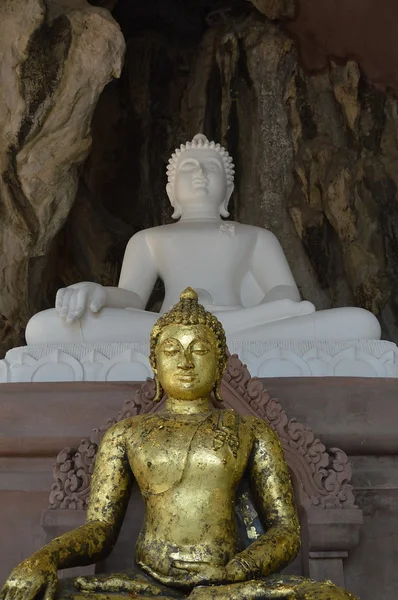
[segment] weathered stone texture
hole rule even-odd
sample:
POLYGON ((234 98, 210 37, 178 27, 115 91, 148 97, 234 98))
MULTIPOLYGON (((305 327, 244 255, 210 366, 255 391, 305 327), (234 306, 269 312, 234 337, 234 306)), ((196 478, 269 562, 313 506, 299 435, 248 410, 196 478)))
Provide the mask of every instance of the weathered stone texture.
POLYGON ((296 4, 295 18, 285 23, 287 30, 294 35, 299 47, 301 62, 311 71, 320 70, 327 67, 331 56, 343 62, 350 56, 356 58, 362 71, 378 88, 398 95, 398 47, 396 43, 398 16, 398 3, 394 0, 320 0, 295 0, 296 4))
POLYGON ((299 65, 294 44, 277 26, 251 15, 237 27, 226 24, 207 34, 207 42, 202 43, 202 59, 197 57, 197 64, 206 63, 206 71, 195 72, 189 88, 185 113, 189 131, 200 129, 225 141, 236 160, 237 187, 234 197, 233 214, 238 220, 270 228, 280 239, 304 297, 313 301, 317 307, 356 305, 368 308, 381 317, 386 335, 397 340, 395 301, 398 253, 395 241, 397 226, 396 162, 398 157, 397 134, 397 102, 375 89, 361 77, 357 65, 350 60, 344 67, 332 63, 323 73, 308 75, 299 65), (211 88, 218 84, 221 110, 218 117, 211 122, 208 115, 218 109, 211 105, 211 88))
POLYGON ((255 7, 268 18, 272 20, 278 19, 293 18, 295 14, 296 4, 296 0, 250 0, 255 7))
POLYGON ((80 166, 88 154, 91 145, 90 122, 97 98, 108 81, 120 73, 124 50, 124 40, 116 23, 105 9, 90 6, 85 0, 4 0, 0 5, 0 26, 1 56, 0 85, 2 92, 0 102, 0 187, 2 228, 0 234, 0 337, 2 350, 23 341, 22 334, 28 317, 42 300, 43 290, 41 275, 53 238, 64 224, 75 199, 80 166))

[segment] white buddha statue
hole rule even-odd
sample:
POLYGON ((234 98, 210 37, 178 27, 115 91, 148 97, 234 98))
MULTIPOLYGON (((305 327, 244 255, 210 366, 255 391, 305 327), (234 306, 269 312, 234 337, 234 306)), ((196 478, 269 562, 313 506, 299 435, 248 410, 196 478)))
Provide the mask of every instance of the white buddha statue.
POLYGON ((223 323, 229 341, 284 339, 307 340, 327 340, 380 339, 380 327, 375 315, 363 309, 351 307, 316 311, 312 303, 302 300, 281 246, 273 233, 262 228, 220 219, 228 216, 228 203, 234 188, 234 171, 232 159, 223 147, 200 134, 174 152, 169 162, 167 193, 174 210, 173 217, 179 222, 140 231, 131 238, 126 249, 118 287, 107 287, 91 282, 78 283, 58 291, 55 308, 38 313, 29 322, 25 331, 28 345, 39 344, 90 342, 147 342, 150 330, 160 315, 144 310, 158 276, 164 281, 166 295, 160 312, 166 312, 178 301, 181 290, 191 286, 199 294, 199 301, 223 323))

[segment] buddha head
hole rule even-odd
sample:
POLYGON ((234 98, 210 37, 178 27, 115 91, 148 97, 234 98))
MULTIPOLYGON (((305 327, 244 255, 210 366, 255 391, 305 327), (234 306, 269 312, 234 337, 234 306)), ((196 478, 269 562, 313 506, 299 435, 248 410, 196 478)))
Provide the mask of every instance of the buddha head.
POLYGON ((160 401, 164 392, 171 397, 183 400, 193 400, 210 396, 212 390, 217 401, 221 401, 220 387, 227 360, 227 347, 224 329, 216 317, 207 311, 198 302, 198 295, 192 288, 188 288, 180 295, 180 300, 171 310, 160 317, 152 329, 150 339, 150 363, 155 375, 156 387, 156 396, 155 401, 160 401))
POLYGON ((226 149, 213 141, 209 142, 206 136, 198 133, 191 141, 181 145, 172 155, 167 168, 168 182, 166 189, 170 202, 174 209, 172 217, 176 219, 180 218, 184 210, 189 206, 202 206, 205 210, 210 204, 218 209, 220 216, 229 217, 228 207, 229 201, 234 188, 234 164, 226 149))

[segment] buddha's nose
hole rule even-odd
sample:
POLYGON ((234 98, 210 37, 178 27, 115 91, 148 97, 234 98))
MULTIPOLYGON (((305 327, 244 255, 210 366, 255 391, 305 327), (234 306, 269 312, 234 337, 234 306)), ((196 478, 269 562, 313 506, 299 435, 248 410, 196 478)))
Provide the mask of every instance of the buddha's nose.
POLYGON ((201 177, 206 178, 206 172, 202 164, 200 162, 195 170, 195 177, 201 177))
POLYGON ((189 369, 193 368, 194 364, 193 366, 192 358, 189 352, 183 352, 185 353, 181 356, 181 360, 179 362, 178 366, 183 369, 189 369))

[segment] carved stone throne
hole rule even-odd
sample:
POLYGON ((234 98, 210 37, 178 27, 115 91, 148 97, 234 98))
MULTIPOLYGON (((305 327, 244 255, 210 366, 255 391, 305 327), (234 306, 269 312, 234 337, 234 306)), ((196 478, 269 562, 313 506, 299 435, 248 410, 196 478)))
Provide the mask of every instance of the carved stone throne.
MULTIPOLYGON (((237 356, 233 355, 229 359, 222 386, 222 395, 225 407, 232 408, 241 414, 250 414, 265 420, 277 433, 282 443, 292 478, 301 525, 302 547, 299 555, 286 572, 305 575, 320 580, 329 579, 339 585, 344 586, 343 560, 357 544, 362 523, 362 511, 355 506, 351 481, 351 468, 347 456, 342 450, 335 448, 326 451, 325 447, 314 435, 312 431, 294 419, 288 418, 279 401, 271 396, 258 379, 252 377, 237 356)), ((154 381, 149 379, 137 389, 134 397, 126 401, 117 416, 108 420, 104 428, 93 430, 91 436, 83 439, 78 449, 64 448, 59 454, 54 465, 54 480, 50 495, 50 507, 42 514, 42 524, 49 539, 84 523, 91 477, 99 442, 107 428, 119 420, 139 414, 155 412, 161 409, 163 402, 154 404, 155 388, 154 381)), ((122 570, 131 567, 136 539, 142 523, 144 507, 138 488, 133 491, 123 526, 117 543, 111 555, 104 562, 88 567, 66 570, 61 576, 122 570)), ((251 514, 254 522, 257 514, 250 505, 251 514)))

